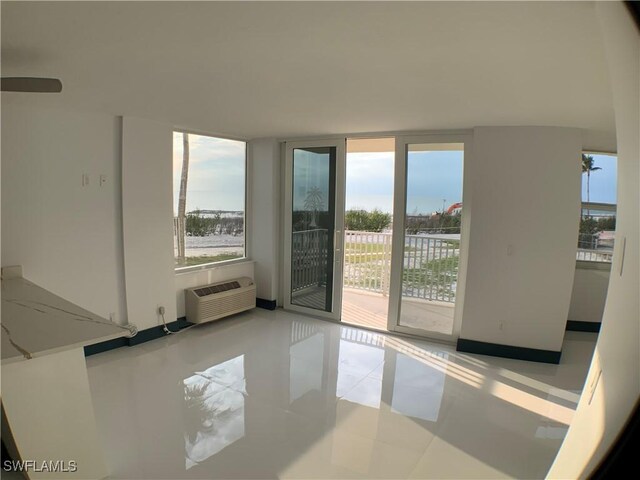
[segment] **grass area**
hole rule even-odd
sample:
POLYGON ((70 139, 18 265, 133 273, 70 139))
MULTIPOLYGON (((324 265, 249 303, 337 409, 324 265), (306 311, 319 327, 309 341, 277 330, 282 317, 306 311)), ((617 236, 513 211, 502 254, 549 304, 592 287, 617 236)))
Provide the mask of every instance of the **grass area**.
POLYGON ((458 272, 459 255, 432 260, 417 268, 407 268, 403 269, 403 291, 407 292, 422 288, 426 288, 433 291, 436 296, 442 298, 455 298, 455 292, 452 288, 452 284, 456 281, 458 272))
POLYGON ((211 255, 207 255, 186 257, 184 262, 178 262, 176 259, 175 266, 178 267, 183 267, 201 265, 201 264, 217 262, 234 259, 243 257, 242 255, 233 253, 223 253, 225 254, 211 255))
MULTIPOLYGON (((371 263, 384 260, 385 257, 384 252, 374 253, 351 253, 345 252, 345 264, 362 264, 371 263)), ((390 260, 390 251, 387 257, 390 260)))
MULTIPOLYGON (((384 253, 385 245, 381 243, 375 243, 353 242, 345 242, 345 249, 347 252, 351 250, 354 253, 365 253, 365 252, 369 254, 374 253, 384 253)), ((391 247, 392 246, 388 245, 387 247, 390 251, 391 247)))
POLYGON ((443 246, 445 246, 453 248, 460 248, 460 241, 458 240, 441 240, 442 247, 443 246))
MULTIPOLYGON (((345 242, 345 262, 348 264, 358 264, 371 262, 382 261, 385 259, 385 254, 388 255, 387 259, 390 260, 392 246, 390 244, 386 245, 379 243, 351 242, 345 242)), ((417 251, 417 247, 405 246, 405 252, 413 252, 417 251)))
POLYGON ((390 260, 391 253, 391 245, 387 245, 385 250, 385 245, 380 243, 345 242, 345 264, 365 264, 371 262, 381 261, 385 259, 385 252, 390 260))
MULTIPOLYGON (((378 290, 382 289, 383 275, 383 266, 368 262, 364 262, 360 263, 356 266, 348 266, 355 263, 350 261, 345 265, 344 286, 355 288, 363 288, 373 290, 378 290)), ((389 275, 388 270, 385 274, 389 275)))

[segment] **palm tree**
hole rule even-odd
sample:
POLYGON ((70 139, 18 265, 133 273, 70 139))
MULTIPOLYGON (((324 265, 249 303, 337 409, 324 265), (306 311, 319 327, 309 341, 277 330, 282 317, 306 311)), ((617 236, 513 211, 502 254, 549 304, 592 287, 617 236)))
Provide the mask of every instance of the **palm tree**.
POLYGON ((318 212, 323 206, 323 194, 319 187, 313 187, 308 190, 305 200, 304 205, 306 210, 311 212, 312 218, 309 226, 313 228, 317 227, 316 222, 316 216, 318 212))
POLYGON ((178 246, 178 260, 182 265, 185 261, 185 238, 186 234, 185 230, 186 224, 186 199, 188 175, 189 163, 189 140, 188 133, 183 132, 183 159, 179 194, 178 211, 178 226, 177 230, 178 246))
MULTIPOLYGON (((593 156, 589 155, 582 154, 582 174, 587 173, 587 205, 590 201, 590 174, 594 171, 601 170, 601 167, 594 166, 594 160, 593 156)), ((590 214, 589 206, 587 206, 587 215, 589 218, 590 214)))

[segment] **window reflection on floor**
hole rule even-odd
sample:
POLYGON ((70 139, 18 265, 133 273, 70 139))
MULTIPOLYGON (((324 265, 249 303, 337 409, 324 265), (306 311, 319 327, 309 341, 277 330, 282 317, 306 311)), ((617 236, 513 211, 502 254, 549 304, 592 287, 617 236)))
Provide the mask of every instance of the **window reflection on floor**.
MULTIPOLYGON (((437 421, 444 389, 445 379, 445 374, 414 358, 398 353, 396 359, 396 364, 391 407, 393 412, 430 421, 437 421)), ((443 359, 447 359, 446 353, 443 359)))
MULTIPOLYGON (((342 338, 339 343, 338 376, 337 374, 336 396, 355 403, 376 408, 380 407, 382 388, 382 374, 381 370, 384 360, 384 349, 377 345, 377 338, 363 338, 348 340, 342 338)), ((343 329, 347 331, 353 329, 343 329)))
POLYGON ((322 390, 322 379, 324 364, 324 335, 321 333, 315 333, 310 337, 299 341, 290 346, 290 403, 292 403, 306 394, 315 390, 319 392, 322 390))
POLYGON ((183 381, 184 392, 185 450, 187 470, 214 455, 229 445, 245 436, 245 406, 246 386, 244 371, 244 354, 223 363, 214 366, 202 372, 197 372, 183 381))

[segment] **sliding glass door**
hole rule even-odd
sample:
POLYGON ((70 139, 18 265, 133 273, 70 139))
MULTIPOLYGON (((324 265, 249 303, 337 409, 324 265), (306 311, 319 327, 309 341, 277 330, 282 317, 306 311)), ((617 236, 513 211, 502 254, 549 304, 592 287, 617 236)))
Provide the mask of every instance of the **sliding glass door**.
POLYGON ((340 314, 343 261, 343 242, 345 147, 345 138, 325 141, 301 142, 290 142, 286 143, 285 186, 285 299, 285 308, 339 320, 340 314))
MULTIPOLYGON (((287 309, 368 327, 451 341, 458 337, 464 292, 463 283, 466 260, 466 220, 463 196, 465 151, 469 151, 470 137, 465 135, 395 136, 395 158, 391 155, 393 186, 385 187, 386 196, 393 200, 393 215, 386 214, 387 222, 374 230, 367 226, 345 228, 346 138, 319 141, 287 142, 285 152, 284 257, 284 305, 287 309), (376 306, 388 302, 387 314, 376 306), (349 287, 344 293, 343 284, 349 287)), ((376 176, 370 173, 374 163, 370 158, 366 167, 359 170, 358 180, 372 194, 376 176)), ((380 145, 367 146, 375 141, 393 144, 394 139, 367 139, 364 151, 386 151, 380 145)), ((364 216, 368 211, 362 208, 356 212, 364 216)), ((382 210, 377 217, 386 217, 382 210)))
POLYGON ((458 279, 466 263, 465 217, 463 213, 463 166, 467 136, 405 136, 396 138, 396 173, 393 225, 393 238, 391 284, 388 323, 388 330, 452 341, 459 335, 463 289, 458 279))

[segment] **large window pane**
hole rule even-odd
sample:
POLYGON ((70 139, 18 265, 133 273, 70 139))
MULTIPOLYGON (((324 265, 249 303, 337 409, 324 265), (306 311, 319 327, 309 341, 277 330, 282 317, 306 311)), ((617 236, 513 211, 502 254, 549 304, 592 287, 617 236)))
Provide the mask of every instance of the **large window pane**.
POLYGON ((453 325, 460 253, 460 237, 462 214, 464 144, 412 144, 407 146, 406 161, 406 204, 401 306, 399 322, 401 326, 449 335, 453 332, 453 325))
POLYGON ((245 189, 246 167, 246 142, 180 132, 174 132, 173 143, 174 238, 175 262, 176 268, 206 264, 245 257, 245 189))
POLYGON ((335 190, 336 147, 318 147, 316 148, 297 148, 293 150, 292 221, 291 264, 291 304, 328 312, 332 312, 333 274, 333 251, 335 211, 335 190))

